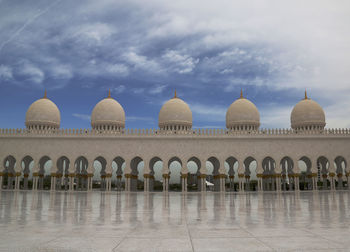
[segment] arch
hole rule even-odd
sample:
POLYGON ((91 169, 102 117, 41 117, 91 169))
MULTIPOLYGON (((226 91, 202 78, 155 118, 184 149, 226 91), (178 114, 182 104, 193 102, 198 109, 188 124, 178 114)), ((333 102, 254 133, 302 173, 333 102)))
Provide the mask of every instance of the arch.
POLYGON ((181 185, 181 177, 182 167, 182 163, 181 159, 175 156, 175 157, 170 158, 168 162, 168 169, 170 178, 169 179, 169 190, 176 191, 180 191, 182 190, 181 185))
POLYGON ((88 162, 87 158, 83 156, 79 156, 75 161, 74 164, 74 168, 76 176, 75 177, 76 190, 87 190, 88 170, 88 162))
MULTIPOLYGON (((29 186, 28 184, 29 182, 29 179, 34 167, 34 160, 31 156, 27 155, 22 160, 21 164, 21 168, 23 172, 23 189, 27 190, 29 186)), ((32 182, 30 182, 31 186, 32 184, 32 182)))
POLYGON ((39 169, 38 173, 39 177, 39 187, 37 187, 41 190, 46 189, 50 189, 51 183, 51 177, 52 159, 48 156, 44 156, 39 159, 39 169))
POLYGON ((3 185, 6 185, 6 188, 9 189, 14 189, 14 184, 15 180, 14 178, 15 174, 15 170, 16 160, 13 155, 8 155, 10 156, 5 157, 3 163, 4 170, 3 185))
POLYGON ((163 160, 159 157, 156 156, 156 157, 151 158, 150 163, 149 161, 150 177, 150 183, 149 190, 152 191, 162 191, 163 189, 163 179, 162 175, 163 165, 163 160))
POLYGON ((60 156, 62 157, 58 158, 56 163, 57 167, 56 175, 57 179, 56 188, 54 189, 61 189, 68 190, 69 188, 69 172, 70 162, 69 158, 65 156, 60 156))
MULTIPOLYGON (((95 158, 93 164, 94 172, 93 179, 94 177, 93 183, 93 187, 98 188, 103 191, 106 190, 106 176, 107 172, 106 170, 107 162, 105 158, 101 156, 99 156, 95 158)), ((86 175, 87 173, 87 169, 88 165, 86 163, 86 175)), ((84 173, 85 175, 85 171, 84 169, 84 173)))
POLYGON ((263 176, 263 190, 266 191, 270 190, 274 191, 276 187, 275 186, 274 174, 275 174, 276 163, 274 159, 272 157, 268 156, 264 158, 262 162, 263 176))
POLYGON ((343 189, 344 185, 343 184, 343 178, 345 174, 346 176, 347 168, 347 164, 345 158, 342 156, 337 156, 334 161, 336 172, 337 177, 336 175, 337 181, 336 179, 337 187, 339 190, 343 189))
POLYGON ((130 163, 131 172, 130 189, 132 191, 137 191, 138 189, 142 190, 144 189, 143 178, 143 174, 139 172, 139 170, 144 168, 144 163, 142 158, 138 156, 137 156, 133 158, 130 163))
POLYGON ((281 176, 282 190, 286 191, 289 190, 293 190, 294 186, 294 178, 293 176, 294 172, 293 167, 294 169, 294 163, 292 158, 288 156, 286 156, 282 158, 280 162, 281 172, 281 176))
POLYGON ((121 191, 124 187, 125 189, 125 181, 123 177, 124 170, 126 165, 125 160, 125 159, 119 156, 118 156, 114 158, 112 162, 112 179, 115 179, 115 187, 117 191, 121 191))
POLYGON ((245 190, 248 191, 257 190, 257 170, 256 172, 257 166, 257 162, 255 158, 251 156, 249 156, 243 161, 245 180, 245 190))
POLYGON ((312 179, 311 175, 312 171, 311 172, 312 164, 311 159, 306 156, 302 156, 298 161, 298 165, 300 173, 299 180, 300 189, 303 190, 312 190, 312 179))
POLYGON ((224 161, 227 163, 228 167, 228 176, 229 182, 228 191, 235 191, 235 183, 234 183, 238 178, 237 174, 235 174, 239 172, 235 172, 235 170, 237 171, 239 163, 237 159, 235 157, 231 156, 224 161))
POLYGON ((201 164, 200 160, 197 157, 193 156, 187 160, 187 168, 188 172, 187 183, 187 189, 190 191, 196 191, 200 190, 199 183, 201 164))
POLYGON ((220 181, 219 174, 220 164, 219 159, 213 156, 209 158, 208 157, 206 164, 207 170, 210 171, 212 167, 212 172, 212 176, 209 175, 209 172, 208 172, 207 176, 207 180, 214 185, 213 187, 214 191, 220 191, 220 181), (211 164, 212 166, 211 168, 210 165, 211 164), (210 163, 209 165, 208 162, 210 163))
POLYGON ((318 175, 318 179, 322 185, 323 190, 327 190, 329 185, 329 182, 327 178, 328 176, 329 170, 329 166, 330 164, 328 158, 324 156, 321 156, 317 158, 317 165, 318 175))

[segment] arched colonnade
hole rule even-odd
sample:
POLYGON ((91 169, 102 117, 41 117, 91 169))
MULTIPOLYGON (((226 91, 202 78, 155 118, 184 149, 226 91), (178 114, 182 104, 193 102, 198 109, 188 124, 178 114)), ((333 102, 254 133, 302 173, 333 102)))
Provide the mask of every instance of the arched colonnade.
POLYGON ((224 158, 215 156, 206 157, 194 156, 186 157, 176 156, 166 157, 154 156, 150 158, 145 158, 140 155, 130 158, 119 156, 107 158, 100 155, 94 158, 89 158, 83 155, 73 158, 67 155, 54 158, 44 155, 38 158, 27 155, 23 157, 8 155, 3 160, 3 167, 0 173, 0 189, 7 189, 12 190, 25 189, 42 190, 46 189, 55 190, 85 190, 89 191, 95 188, 107 191, 116 190, 134 191, 143 190, 147 192, 156 190, 203 191, 209 190, 218 191, 267 191, 330 190, 343 189, 345 186, 350 189, 348 185, 350 174, 346 159, 340 155, 332 158, 322 155, 312 158, 305 156, 297 158, 286 156, 279 158, 268 156, 257 158, 250 156, 243 158, 238 158, 230 156, 224 158), (171 183, 175 176, 179 176, 179 184, 171 183))

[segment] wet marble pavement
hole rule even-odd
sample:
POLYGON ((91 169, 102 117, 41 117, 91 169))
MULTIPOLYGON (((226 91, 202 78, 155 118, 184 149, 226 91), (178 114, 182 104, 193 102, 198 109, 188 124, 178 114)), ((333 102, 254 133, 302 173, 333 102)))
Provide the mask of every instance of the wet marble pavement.
POLYGON ((198 193, 188 193, 184 195, 180 193, 149 193, 85 192, 40 192, 22 191, 16 192, 0 191, 0 251, 294 251, 350 251, 350 191, 327 192, 273 193, 224 194, 208 192, 204 194, 198 193))

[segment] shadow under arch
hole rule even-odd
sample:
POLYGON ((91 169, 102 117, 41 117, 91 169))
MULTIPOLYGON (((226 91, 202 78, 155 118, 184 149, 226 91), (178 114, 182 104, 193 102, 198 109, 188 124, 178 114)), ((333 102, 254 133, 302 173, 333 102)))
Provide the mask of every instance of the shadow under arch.
MULTIPOLYGON (((220 163, 217 157, 212 156, 207 159, 207 163, 208 162, 213 166, 212 177, 208 172, 207 177, 207 181, 212 184, 213 184, 213 190, 216 191, 220 191, 220 175, 219 171, 220 167, 220 163)), ((208 165, 206 162, 206 166, 208 167, 208 165)), ((207 169, 208 171, 208 168, 207 169)))
POLYGON ((4 158, 3 165, 4 168, 3 171, 4 174, 2 183, 8 189, 14 189, 15 175, 15 170, 16 160, 13 155, 9 155, 4 158))
POLYGON ((257 182, 256 178, 257 174, 256 170, 257 166, 257 162, 255 158, 251 156, 248 156, 243 162, 244 167, 245 185, 245 190, 248 191, 256 191, 257 189, 257 182))
POLYGON ((48 156, 44 156, 40 158, 39 163, 39 169, 38 174, 39 178, 38 182, 39 182, 38 188, 39 190, 50 189, 51 183, 51 177, 52 159, 48 156))
POLYGON ((29 186, 31 187, 32 186, 32 182, 31 181, 29 185, 29 178, 31 173, 32 173, 34 166, 34 160, 30 155, 26 155, 22 160, 21 165, 21 169, 23 172, 23 188, 24 190, 28 190, 29 186))
POLYGON ((69 175, 70 161, 68 157, 66 156, 60 156, 62 157, 58 158, 56 165, 57 165, 56 178, 56 190, 68 190, 69 188, 69 175))
POLYGON ((298 161, 298 166, 300 171, 299 178, 299 182, 300 190, 312 190, 313 186, 312 181, 312 170, 311 172, 312 164, 311 159, 306 156, 302 156, 298 161))
POLYGON ((88 184, 88 162, 87 158, 83 156, 80 156, 75 160, 74 165, 75 175, 75 179, 73 178, 72 177, 73 183, 72 187, 73 185, 74 188, 74 182, 76 185, 76 190, 87 190, 88 184))
POLYGON ((335 165, 336 172, 337 178, 337 182, 336 180, 337 186, 336 184, 337 188, 338 189, 340 190, 344 188, 344 180, 343 182, 344 175, 346 175, 347 183, 348 188, 349 186, 349 182, 348 180, 349 174, 347 174, 347 163, 344 157, 342 156, 337 156, 334 161, 335 165))
POLYGON ((188 172, 187 183, 187 190, 190 191, 200 191, 204 188, 202 188, 201 177, 201 171, 200 173, 201 167, 201 163, 198 157, 193 156, 187 160, 187 168, 188 172))
POLYGON ((139 171, 142 165, 143 167, 144 165, 143 160, 141 157, 137 156, 131 160, 130 165, 131 170, 130 177, 130 191, 144 190, 143 176, 143 173, 140 179, 139 178, 139 173, 141 176, 141 173, 139 171))
POLYGON ((235 175, 235 169, 237 170, 239 163, 237 159, 235 157, 231 156, 224 161, 228 164, 228 172, 227 170, 229 180, 229 184, 227 190, 230 191, 235 191, 235 184, 234 182, 236 173, 235 175))
MULTIPOLYGON (((168 169, 169 173, 168 174, 169 178, 168 179, 168 187, 170 191, 181 191, 182 189, 182 183, 181 176, 186 174, 182 174, 182 170, 183 164, 180 158, 175 156, 171 158, 170 158, 168 162, 168 169)), ((166 174, 163 174, 163 176, 165 175, 166 177, 166 174)))
POLYGON ((322 186, 323 191, 324 190, 327 190, 330 185, 330 182, 328 181, 329 165, 330 164, 328 158, 325 157, 325 156, 321 156, 317 158, 317 165, 318 175, 318 179, 322 186))

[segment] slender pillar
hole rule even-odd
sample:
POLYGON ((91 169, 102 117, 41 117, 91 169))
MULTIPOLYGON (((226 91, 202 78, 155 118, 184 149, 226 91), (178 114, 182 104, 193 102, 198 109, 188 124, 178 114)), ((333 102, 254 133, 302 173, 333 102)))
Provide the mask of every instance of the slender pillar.
POLYGON ((88 178, 88 187, 87 185, 88 191, 92 191, 92 183, 93 173, 89 173, 87 174, 88 178))
POLYGON ((74 183, 75 173, 70 173, 69 176, 69 191, 73 191, 74 189, 74 183))
POLYGON ((170 178, 169 174, 163 174, 163 192, 168 192, 169 190, 169 178, 170 178))
POLYGON ((20 188, 20 180, 21 172, 16 172, 15 176, 16 174, 15 183, 15 190, 19 190, 20 188))
POLYGON ((328 189, 327 180, 328 175, 326 174, 322 174, 323 182, 323 190, 327 190, 328 189))
POLYGON ((198 177, 198 178, 200 182, 200 190, 201 192, 205 192, 206 190, 206 174, 200 174, 198 177))
POLYGON ((334 176, 335 178, 335 173, 330 172, 329 174, 330 180, 330 188, 331 186, 330 190, 333 190, 331 191, 335 190, 335 181, 334 176))
POLYGON ((338 179, 338 184, 337 188, 338 190, 342 190, 343 188, 343 174, 342 173, 338 173, 337 175, 338 179))
POLYGON ((64 177, 64 189, 66 192, 69 188, 69 174, 65 174, 64 177))
POLYGON ((317 183, 317 173, 313 173, 311 174, 312 176, 312 190, 317 191, 318 190, 317 183))
POLYGON ((275 179, 276 187, 276 191, 279 192, 281 191, 281 174, 276 174, 274 175, 275 179))
POLYGON ((299 183, 299 178, 300 174, 296 173, 294 175, 294 185, 295 191, 299 191, 300 190, 299 183))
POLYGON ((33 175, 33 190, 38 190, 38 179, 39 173, 38 172, 34 172, 33 175))
POLYGON ((181 174, 182 188, 182 192, 187 192, 187 180, 188 174, 181 174))
POLYGON ((122 175, 117 175, 117 179, 116 183, 117 191, 122 191, 122 175))
POLYGON ((3 182, 3 174, 4 176, 3 172, 0 172, 0 192, 2 190, 3 182))
POLYGON ((111 181, 112 175, 113 174, 109 173, 107 174, 106 175, 106 191, 111 191, 111 181))
POLYGON ((144 192, 148 192, 150 191, 149 186, 149 180, 151 176, 150 174, 144 174, 144 192))
POLYGON ((244 192, 244 174, 242 173, 243 174, 238 174, 239 182, 239 192, 244 192))
POLYGON ((55 173, 51 173, 51 182, 50 191, 55 191, 56 190, 55 186, 56 188, 56 174, 55 173))

